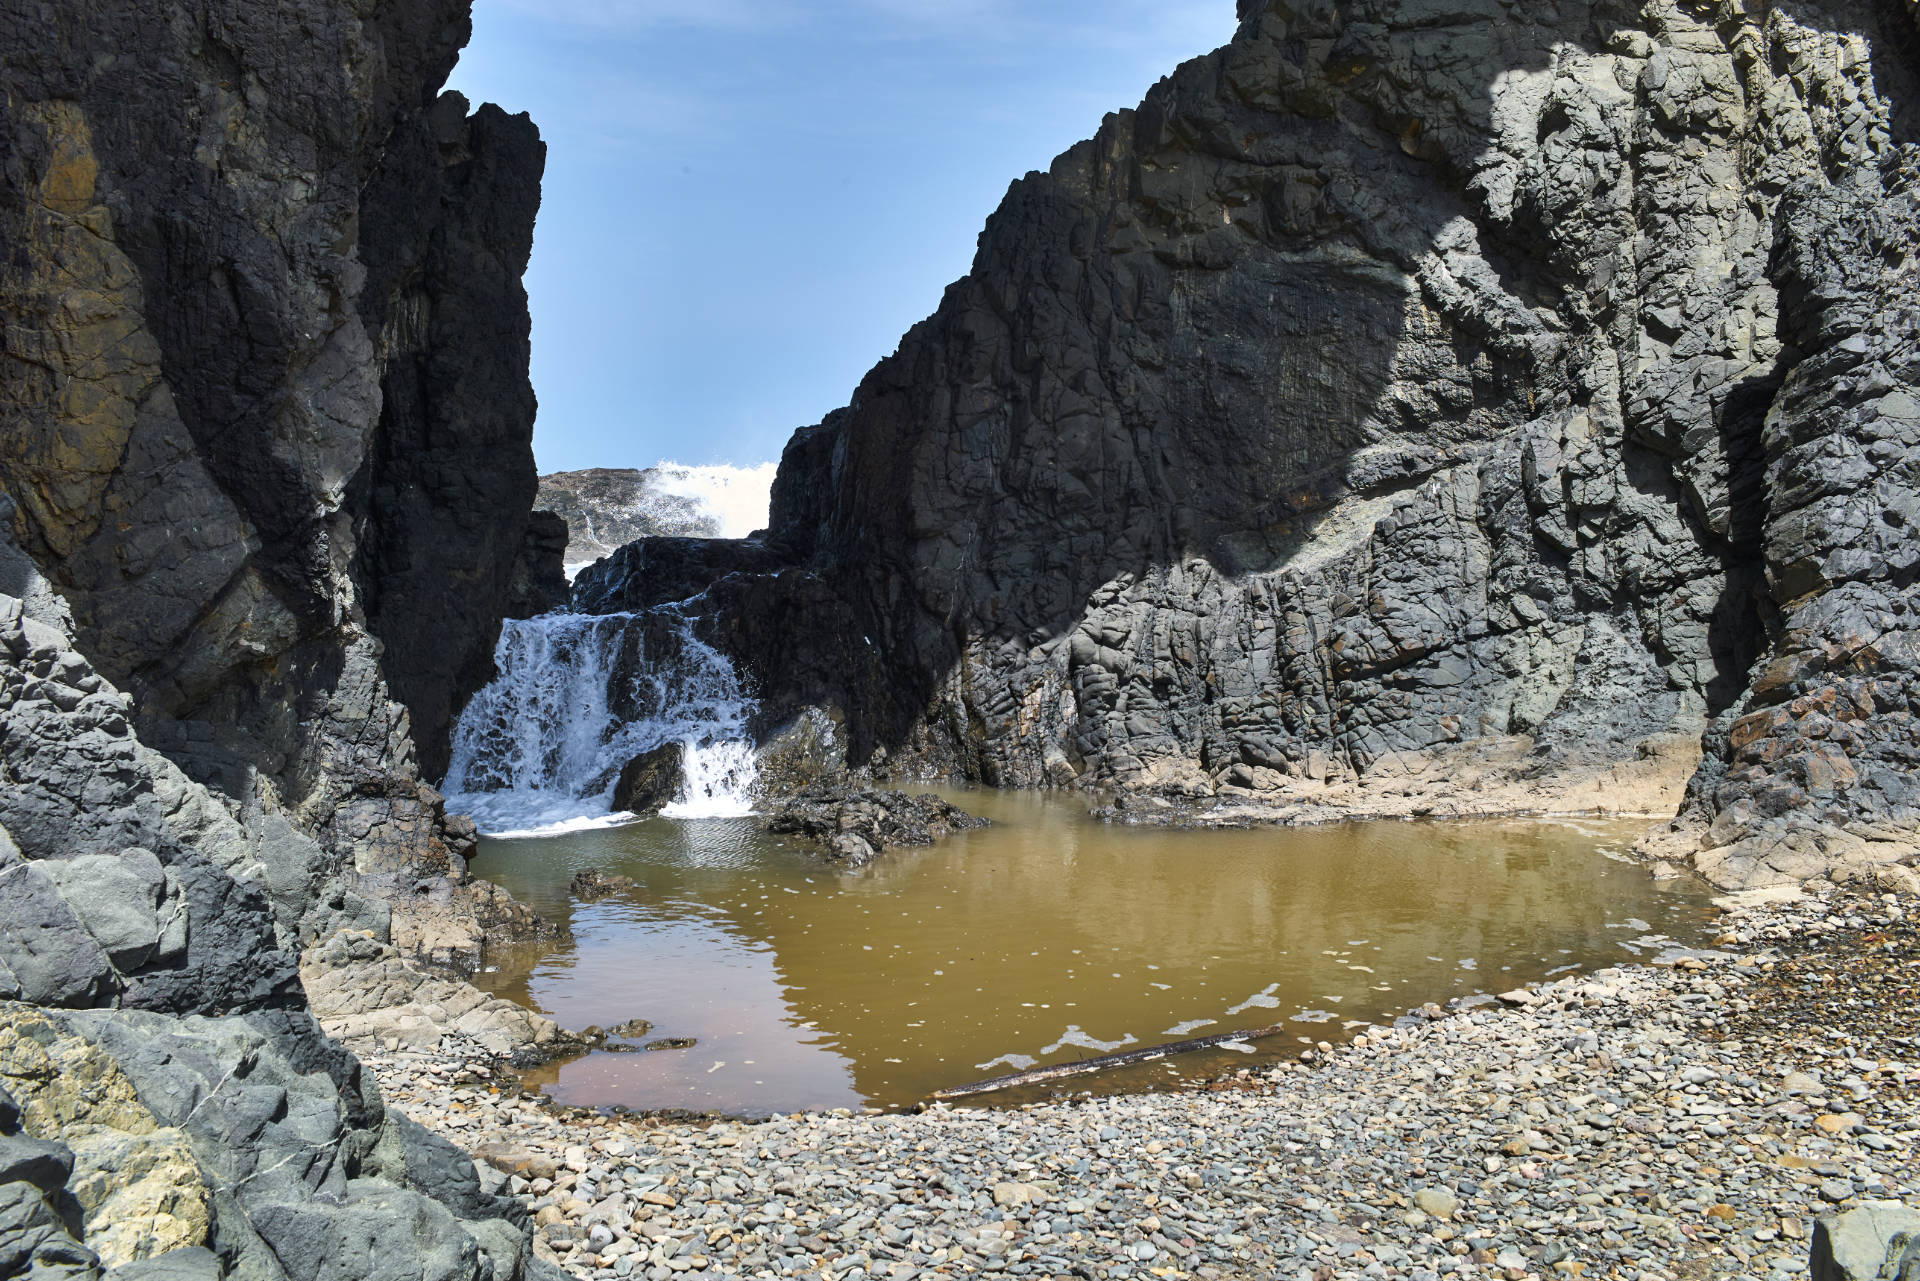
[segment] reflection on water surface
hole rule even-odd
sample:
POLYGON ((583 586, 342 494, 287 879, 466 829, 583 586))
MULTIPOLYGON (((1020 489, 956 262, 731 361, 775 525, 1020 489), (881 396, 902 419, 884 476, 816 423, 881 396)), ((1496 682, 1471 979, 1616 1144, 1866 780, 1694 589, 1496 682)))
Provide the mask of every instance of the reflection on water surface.
POLYGON ((1012 1070, 1122 1048, 1290 1021, 1289 1034, 1248 1054, 1224 1048, 1064 1084, 1063 1089, 1137 1089, 1214 1075, 1461 992, 1500 991, 1569 967, 1611 964, 1654 949, 1657 935, 1693 942, 1710 914, 1701 888, 1660 882, 1616 858, 1645 824, 1592 822, 1367 823, 1303 829, 1194 832, 1117 828, 1089 821, 1083 798, 1014 793, 945 793, 996 825, 925 849, 891 852, 863 871, 839 872, 747 819, 648 822, 539 840, 485 841, 474 868, 547 916, 572 919, 572 940, 504 959, 480 982, 576 1028, 648 1019, 655 1037, 697 1037, 692 1050, 594 1054, 533 1076, 561 1100, 582 1104, 760 1113, 818 1107, 911 1104, 933 1090, 1012 1070), (639 894, 570 905, 567 881, 588 866, 635 878, 639 894))

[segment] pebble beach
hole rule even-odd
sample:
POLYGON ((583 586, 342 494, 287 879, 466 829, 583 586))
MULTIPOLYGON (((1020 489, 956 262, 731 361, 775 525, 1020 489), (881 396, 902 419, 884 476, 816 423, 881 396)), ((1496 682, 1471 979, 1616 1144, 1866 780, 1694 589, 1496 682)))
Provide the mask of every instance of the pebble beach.
POLYGON ((521 1092, 509 1068, 452 1037, 434 1054, 361 1051, 389 1104, 472 1152, 486 1186, 521 1199, 536 1225, 536 1252, 578 1277, 907 1278, 1005 1273, 1021 1277, 1234 1278, 1552 1281, 1557 1278, 1790 1278, 1804 1273, 1814 1218, 1865 1200, 1920 1202, 1920 943, 1909 899, 1822 887, 1786 902, 1728 901, 1713 948, 1567 977, 1544 986, 1428 1007, 1277 1067, 1178 1092, 1061 1101, 1010 1109, 932 1107, 916 1113, 799 1113, 757 1122, 599 1114, 521 1092))

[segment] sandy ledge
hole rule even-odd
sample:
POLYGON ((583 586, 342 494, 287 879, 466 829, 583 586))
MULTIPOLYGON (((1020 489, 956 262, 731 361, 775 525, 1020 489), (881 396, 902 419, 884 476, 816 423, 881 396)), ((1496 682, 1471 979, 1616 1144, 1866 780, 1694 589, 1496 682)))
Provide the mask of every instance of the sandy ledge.
POLYGON ((1036 1105, 1016 1111, 932 1110, 920 1115, 803 1114, 755 1124, 607 1117, 524 1096, 476 1044, 449 1038, 433 1053, 362 1052, 390 1102, 479 1155, 483 1180, 524 1198, 539 1225, 536 1250, 581 1277, 676 1276, 899 1278, 1004 1272, 1019 1276, 1112 1278, 1473 1279, 1788 1277, 1804 1274, 1813 1217, 1867 1199, 1920 1203, 1920 941, 1912 901, 1825 886, 1809 897, 1774 892, 1729 899, 1716 950, 1570 977, 1497 1002, 1436 1007, 1295 1063, 1199 1091, 1036 1105))

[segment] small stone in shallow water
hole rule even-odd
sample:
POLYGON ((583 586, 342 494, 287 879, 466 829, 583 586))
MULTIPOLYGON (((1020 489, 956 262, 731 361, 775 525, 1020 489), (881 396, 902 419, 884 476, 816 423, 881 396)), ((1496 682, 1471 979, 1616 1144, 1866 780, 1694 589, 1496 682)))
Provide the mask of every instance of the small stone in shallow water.
POLYGON ((639 884, 631 878, 607 873, 599 869, 585 869, 574 874, 569 884, 569 892, 578 900, 590 902, 618 893, 639 890, 639 884))

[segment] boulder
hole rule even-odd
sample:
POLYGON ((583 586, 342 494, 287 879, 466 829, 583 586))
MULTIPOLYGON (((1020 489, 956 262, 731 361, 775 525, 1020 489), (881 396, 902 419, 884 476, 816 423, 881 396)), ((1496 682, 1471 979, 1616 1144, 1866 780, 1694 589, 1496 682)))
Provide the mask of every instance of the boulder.
POLYGON ((1809 1261, 1811 1281, 1920 1281, 1920 1212, 1898 1202, 1871 1202, 1839 1215, 1823 1217, 1816 1222, 1809 1261))
POLYGON ((369 936, 341 932, 303 954, 299 971, 313 1014, 330 1036, 350 1044, 367 1043, 380 1048, 402 1046, 418 1050, 436 1050, 444 1036, 459 1034, 471 1037, 496 1054, 538 1058, 572 1044, 566 1033, 551 1020, 509 1000, 484 993, 464 980, 427 970, 396 949, 369 936))
POLYGON ((777 802, 762 826, 771 833, 797 835, 818 843, 830 860, 851 867, 864 866, 885 848, 928 845, 953 833, 987 826, 989 821, 969 814, 932 793, 913 796, 900 792, 816 785, 777 802))
POLYGON ((598 869, 584 869, 575 873, 569 883, 569 892, 576 901, 591 902, 617 894, 637 891, 641 888, 638 882, 631 878, 615 874, 610 874, 598 869))

